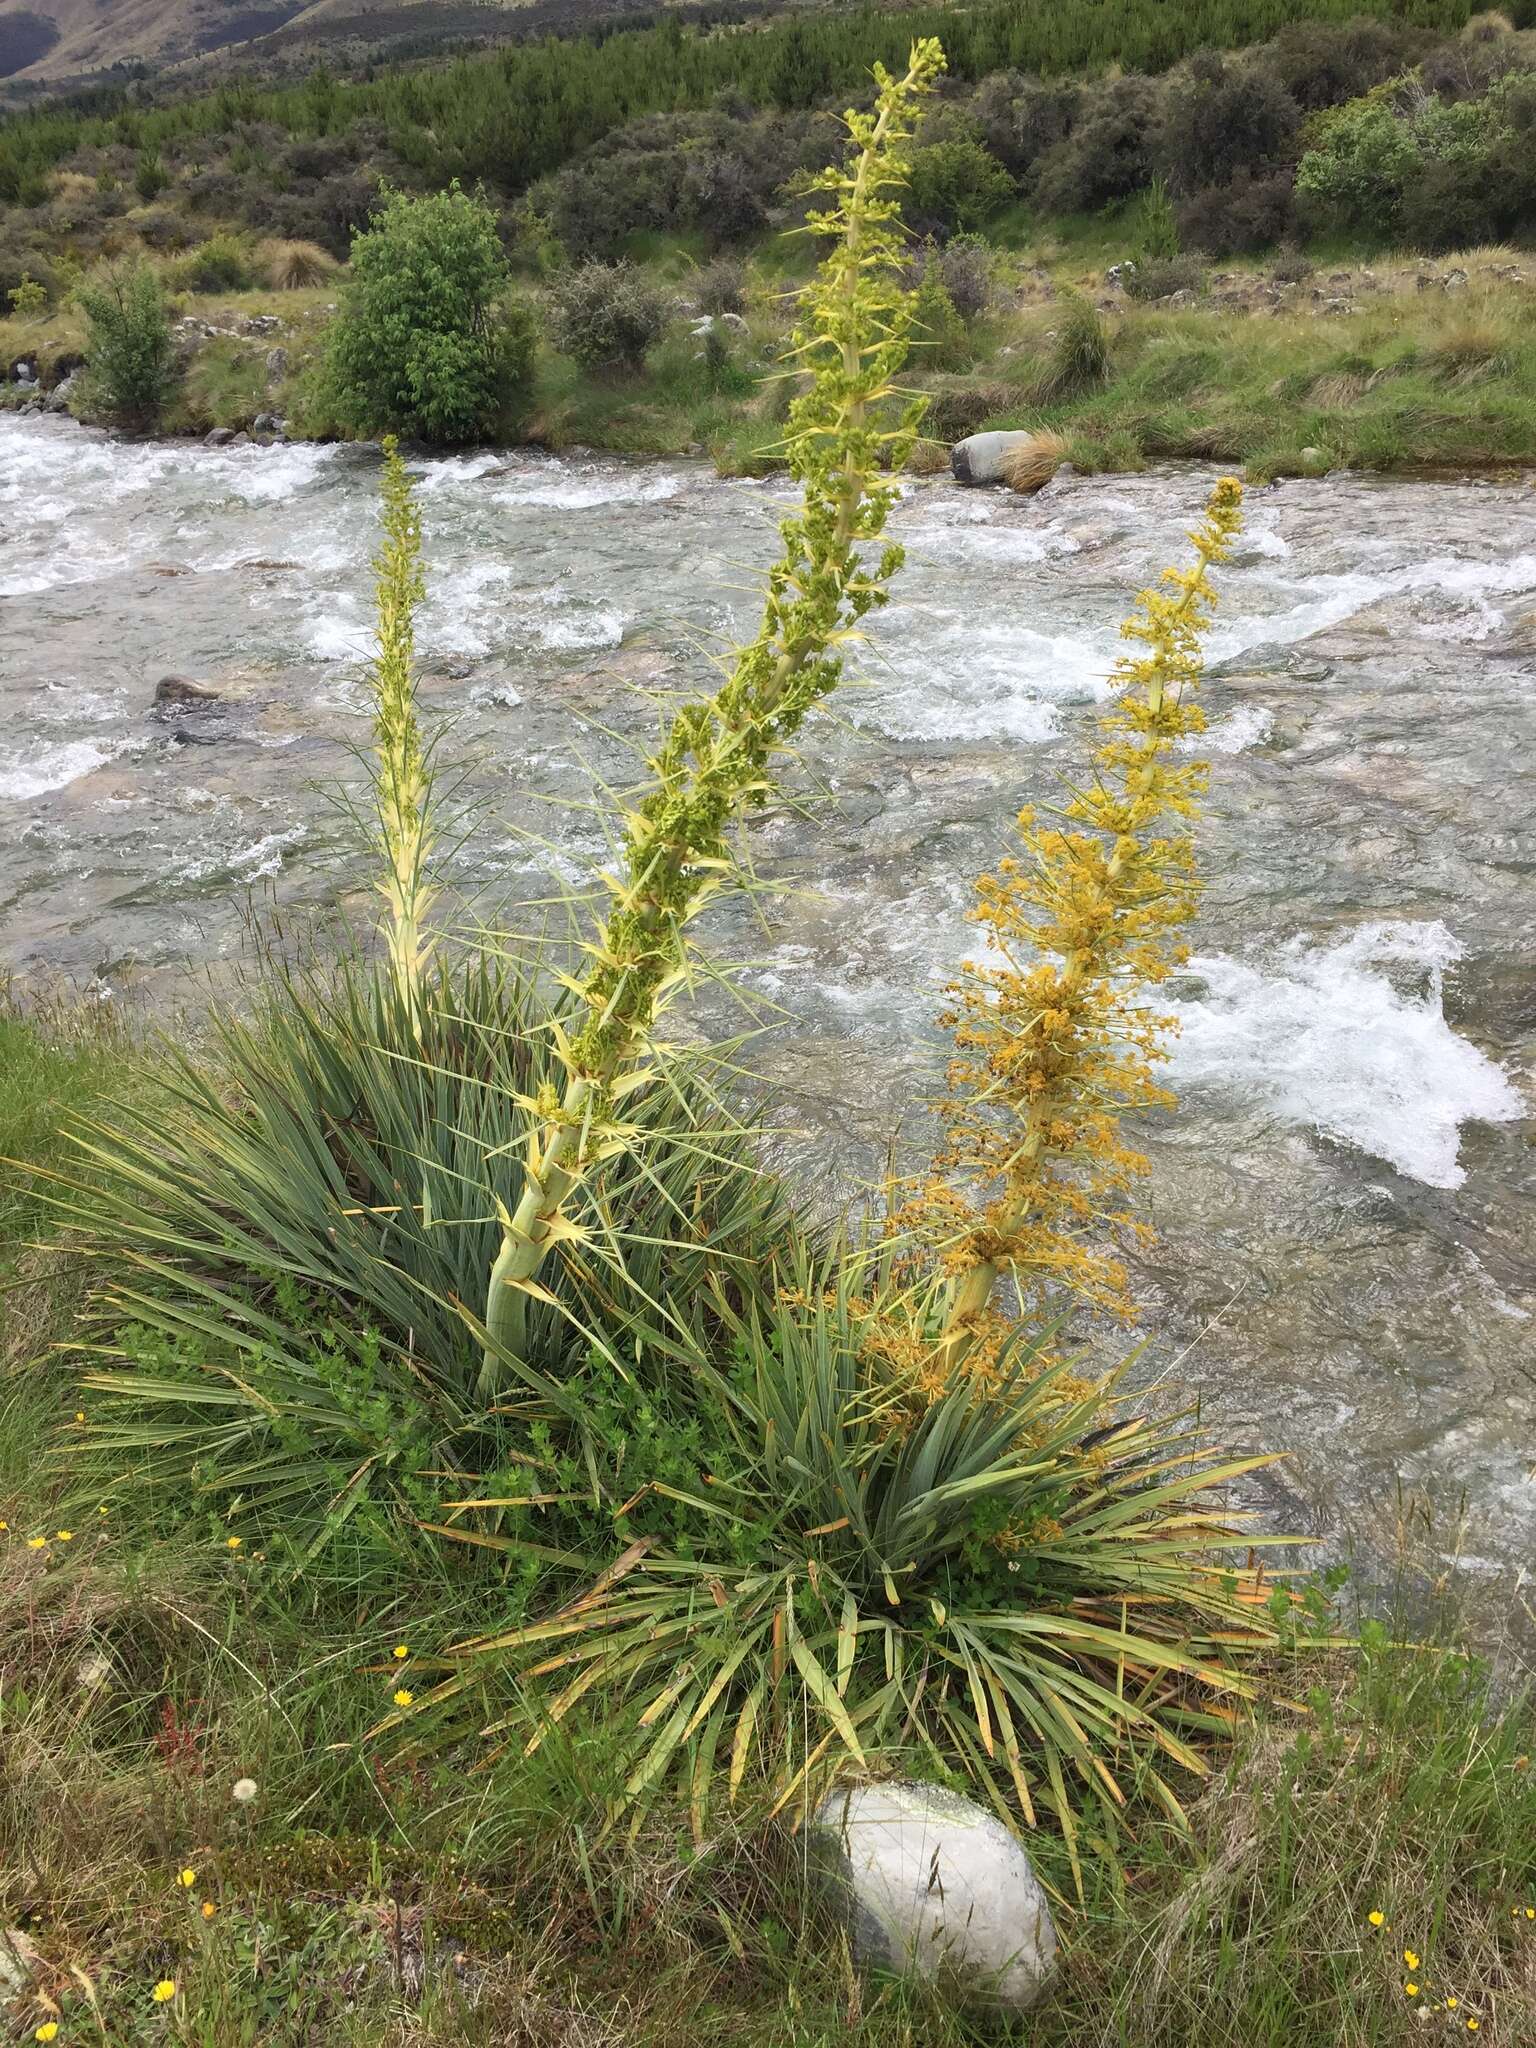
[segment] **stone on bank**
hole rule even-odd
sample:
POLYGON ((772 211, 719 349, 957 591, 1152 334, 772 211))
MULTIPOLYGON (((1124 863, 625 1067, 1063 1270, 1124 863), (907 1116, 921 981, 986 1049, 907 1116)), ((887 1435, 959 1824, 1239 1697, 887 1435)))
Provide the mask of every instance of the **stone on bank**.
POLYGON ((855 1956, 863 1968, 920 1976, 960 2004, 981 2005, 1003 2013, 1026 2011, 1039 1998, 1053 1967, 1058 1942, 1045 1894, 1023 1848, 997 1818, 960 1794, 924 1784, 896 1782, 839 1788, 824 1801, 811 1824, 811 1849, 816 1868, 836 1889, 847 1918, 855 1956))

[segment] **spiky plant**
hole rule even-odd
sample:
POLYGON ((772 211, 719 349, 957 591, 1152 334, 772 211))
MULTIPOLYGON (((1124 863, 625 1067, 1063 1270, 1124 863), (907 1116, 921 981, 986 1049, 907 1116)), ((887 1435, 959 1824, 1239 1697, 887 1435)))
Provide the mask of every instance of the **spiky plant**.
POLYGON ((394 437, 383 441, 385 461, 381 490, 384 539, 374 559, 376 650, 368 676, 374 707, 373 801, 375 846, 382 870, 379 885, 388 908, 385 932, 390 968, 402 1004, 420 1037, 422 975, 431 943, 426 921, 435 893, 426 876, 434 838, 430 813, 432 789, 430 749, 423 744, 415 697, 415 611, 425 594, 419 518, 411 486, 394 437))
POLYGON ((1198 897, 1191 821, 1209 766, 1179 749, 1205 727, 1197 693, 1214 595, 1206 572, 1226 557, 1241 524, 1241 486, 1230 477, 1217 484, 1193 540, 1194 562, 1165 572, 1163 588, 1147 590, 1122 631, 1144 651, 1123 656, 1116 667, 1117 697, 1102 719, 1091 779, 1069 792, 1056 824, 1019 814, 1023 851, 979 879, 972 918, 986 936, 986 958, 965 964, 943 1021, 956 1038, 947 1099, 938 1106, 947 1133, 927 1185, 901 1209, 898 1221, 937 1251, 948 1282, 943 1334, 933 1371, 940 1383, 967 1352, 995 1348, 1004 1325, 992 1309, 997 1283, 1006 1274, 1036 1321, 1071 1297, 1128 1320, 1132 1313, 1125 1268, 1112 1243, 1117 1231, 1144 1232, 1123 1198, 1147 1162, 1123 1139, 1123 1117, 1173 1102, 1154 1073, 1171 1020, 1147 999, 1188 956, 1183 934, 1198 897))
MULTIPOLYGON (((1255 1686, 1236 1654, 1274 1641, 1261 1587, 1231 1569, 1231 1552, 1246 1542, 1208 1496, 1264 1459, 1220 1461, 1187 1423, 1117 1411, 1100 1387, 1076 1394, 1017 1329, 984 1393, 962 1372, 913 1419, 869 1371, 868 1325, 907 1313, 885 1252, 843 1244, 824 1257, 802 1252, 778 1297, 721 1313, 734 1344, 688 1361, 686 1404, 704 1431, 666 1484, 644 1486, 591 1418, 598 1407, 581 1376, 559 1391, 561 1433, 511 1496, 482 1488, 448 1504, 444 1537, 548 1565, 540 1614, 418 1663, 436 1682, 378 1725, 426 1748, 467 1732, 536 1749, 560 1725, 592 1708, 625 1761, 614 1821, 680 1783, 701 1843, 725 1800, 760 1811, 810 1803, 837 1772, 906 1766, 960 1778, 1016 1829, 1054 1819, 1077 1867, 1083 1802, 1102 1848, 1131 1794, 1153 1798, 1180 1824, 1179 1775, 1202 1776, 1211 1736, 1225 1732, 1255 1686)), ((664 1432, 669 1397, 649 1361, 645 1384, 664 1432)))
POLYGON ((767 795, 775 758, 840 678, 842 652, 869 611, 882 604, 902 551, 891 545, 872 563, 865 550, 880 536, 900 488, 885 475, 900 468, 916 432, 918 407, 891 425, 884 410, 907 350, 912 307, 902 282, 903 251, 898 203, 915 109, 944 66, 936 40, 915 43, 906 74, 897 80, 877 66, 875 108, 845 116, 853 149, 848 164, 826 169, 811 186, 832 202, 807 222, 829 249, 803 299, 791 356, 812 384, 791 408, 786 446, 790 471, 803 487, 803 509, 780 525, 784 552, 770 574, 762 624, 713 698, 677 714, 650 763, 651 787, 626 815, 611 910, 590 946, 590 965, 578 988, 583 1018, 575 1036, 558 1040, 564 1076, 534 1105, 539 1126, 526 1151, 522 1191, 511 1208, 501 1207, 502 1241, 487 1286, 484 1386, 493 1389, 527 1348, 527 1303, 541 1297, 540 1267, 574 1228, 565 1206, 585 1174, 626 1147, 623 1098, 640 1081, 657 1013, 687 973, 689 925, 732 875, 727 831, 743 809, 767 795))

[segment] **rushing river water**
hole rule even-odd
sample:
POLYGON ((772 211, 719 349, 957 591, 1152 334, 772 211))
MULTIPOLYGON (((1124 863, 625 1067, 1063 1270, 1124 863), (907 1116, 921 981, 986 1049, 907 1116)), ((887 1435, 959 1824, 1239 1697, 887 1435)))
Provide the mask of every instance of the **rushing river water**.
MULTIPOLYGON (((1184 1107, 1148 1133, 1158 1245, 1138 1270, 1153 1358, 1192 1385, 1224 1441, 1293 1451, 1272 1489, 1292 1528, 1370 1535, 1402 1486, 1432 1497, 1446 1548, 1464 1500, 1464 1549, 1489 1564, 1524 1565, 1536 1530, 1536 1163, 1531 1120, 1536 994, 1536 489, 1337 478, 1254 492, 1238 558, 1225 570, 1208 693, 1214 788, 1200 843, 1209 880, 1172 1074, 1184 1107)), ((292 906, 365 901, 366 870, 333 792, 359 784, 377 466, 368 450, 125 444, 53 419, 0 419, 0 958, 21 975, 172 994, 240 951, 253 886, 292 906), (189 673, 224 694, 219 709, 163 725, 148 716, 157 678, 189 673)), ((967 881, 995 858, 1014 812, 1082 758, 1132 595, 1178 553, 1210 478, 1184 471, 1059 484, 1034 502, 917 482, 893 520, 909 558, 854 687, 806 734, 795 793, 751 828, 754 862, 785 892, 716 919, 723 956, 753 961, 745 984, 786 1013, 759 1058, 799 1107, 805 1168, 869 1172, 898 1120, 917 1130, 943 1048, 931 1025, 937 987, 966 946, 967 881)), ((701 689, 711 656, 749 626, 783 506, 777 485, 718 481, 704 468, 517 454, 420 463, 431 594, 421 627, 425 696, 479 807, 454 880, 484 904, 545 893, 549 867, 576 882, 605 842, 593 814, 570 803, 635 775, 627 745, 655 723, 649 693, 701 689)))

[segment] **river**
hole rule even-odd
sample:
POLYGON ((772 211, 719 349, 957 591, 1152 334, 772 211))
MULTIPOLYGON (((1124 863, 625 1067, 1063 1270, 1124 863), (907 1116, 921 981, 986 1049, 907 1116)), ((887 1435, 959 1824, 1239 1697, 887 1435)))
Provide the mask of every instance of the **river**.
MULTIPOLYGON (((1178 1114, 1145 1133, 1157 1245, 1136 1267, 1151 1364, 1193 1389, 1221 1441, 1291 1452, 1266 1485, 1275 1520, 1375 1549, 1407 1498, 1429 1504, 1429 1545, 1489 1572, 1529 1561, 1536 1529, 1536 1158, 1531 1117, 1536 981, 1536 489, 1335 476, 1250 493, 1245 539, 1225 571, 1207 693, 1214 788, 1199 839, 1208 884, 1190 972, 1176 985, 1178 1114)), ((170 1007, 242 956, 252 895, 294 914, 367 906, 366 869, 335 794, 358 789, 378 457, 365 449, 128 443, 55 419, 0 418, 0 960, 19 976, 170 1007), (219 708, 169 724, 148 715, 158 677, 189 674, 222 693, 219 708)), ((943 1051, 932 1022, 944 973, 965 952, 967 882, 1000 851, 1012 816, 1082 762, 1133 593, 1179 554, 1211 477, 1189 469, 1056 484, 1035 501, 915 481, 892 521, 909 560, 851 683, 805 735, 791 790, 750 829, 754 866, 781 891, 714 918, 722 957, 746 963, 743 988, 780 1019, 756 1057, 786 1089, 796 1170, 833 1178, 872 1171, 897 1124, 916 1137, 943 1051)), ((474 810, 451 880, 481 914, 580 880, 605 844, 593 789, 629 783, 659 696, 705 686, 711 659, 750 626, 784 502, 782 484, 718 480, 702 463, 635 464, 514 452, 418 461, 431 589, 421 626, 423 695, 474 810)))

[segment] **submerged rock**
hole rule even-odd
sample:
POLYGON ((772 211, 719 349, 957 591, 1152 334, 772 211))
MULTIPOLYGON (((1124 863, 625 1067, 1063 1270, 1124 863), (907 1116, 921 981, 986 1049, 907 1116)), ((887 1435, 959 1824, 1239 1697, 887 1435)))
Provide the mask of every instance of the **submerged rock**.
MULTIPOLYGON (((177 717, 191 710, 201 710, 220 701, 220 693, 185 676, 169 673, 158 681, 155 688, 152 708, 155 715, 162 718, 177 717)), ((172 568, 168 573, 183 573, 172 568)))
POLYGON ((1038 2000, 1054 1964, 1057 1940, 1046 1897, 1023 1848, 997 1818, 961 1795, 930 1785, 896 1782, 839 1789, 823 1803, 812 1824, 812 1844, 820 1866, 842 1895, 856 1957, 863 1967, 921 1976, 934 1982, 958 2003, 983 2005, 1002 2012, 1023 2012, 1038 2000))

